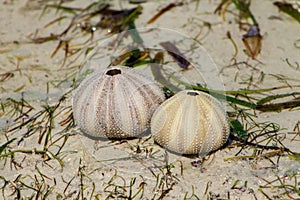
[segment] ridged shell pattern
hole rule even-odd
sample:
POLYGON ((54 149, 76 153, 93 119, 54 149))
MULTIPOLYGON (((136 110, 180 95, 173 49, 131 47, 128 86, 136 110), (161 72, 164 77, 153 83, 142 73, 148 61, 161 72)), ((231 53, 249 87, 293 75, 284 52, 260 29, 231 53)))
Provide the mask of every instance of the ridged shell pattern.
POLYGON ((165 99, 164 94, 159 86, 151 79, 139 73, 134 69, 122 66, 115 66, 102 71, 95 72, 82 81, 82 82, 77 89, 73 97, 73 114, 76 124, 87 134, 96 137, 119 138, 135 137, 144 132, 150 125, 151 116, 156 109, 165 99))
POLYGON ((174 152, 181 154, 198 154, 201 156, 205 155, 210 152, 216 150, 226 143, 228 139, 230 131, 228 120, 225 110, 220 102, 209 94, 203 92, 191 90, 185 90, 179 92, 159 106, 152 116, 151 127, 151 132, 155 141, 160 145, 174 152))

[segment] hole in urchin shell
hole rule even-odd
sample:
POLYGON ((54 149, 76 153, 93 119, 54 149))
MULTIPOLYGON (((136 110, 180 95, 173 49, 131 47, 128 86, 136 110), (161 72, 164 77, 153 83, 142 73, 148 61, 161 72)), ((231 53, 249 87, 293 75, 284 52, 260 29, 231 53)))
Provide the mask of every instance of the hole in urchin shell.
POLYGON ((196 92, 187 92, 187 95, 194 96, 200 95, 196 92))
POLYGON ((113 75, 121 74, 121 70, 119 69, 110 69, 112 70, 108 70, 106 73, 106 75, 115 76, 113 75))

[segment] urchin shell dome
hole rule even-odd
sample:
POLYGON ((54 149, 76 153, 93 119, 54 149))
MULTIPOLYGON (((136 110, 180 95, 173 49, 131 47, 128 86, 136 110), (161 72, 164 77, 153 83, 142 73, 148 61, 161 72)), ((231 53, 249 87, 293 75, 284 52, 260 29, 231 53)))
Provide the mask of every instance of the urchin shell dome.
POLYGON ((225 109, 219 101, 209 94, 203 92, 191 90, 185 90, 180 92, 179 92, 172 97, 161 104, 153 114, 151 124, 151 133, 154 139, 159 145, 179 154, 196 154, 203 156, 212 151, 216 150, 226 143, 228 139, 230 131, 228 119, 225 109))
POLYGON ((114 66, 105 70, 97 71, 85 78, 76 90, 73 96, 73 114, 75 122, 85 134, 95 137, 116 138, 122 138, 135 137, 146 131, 150 124, 151 117, 156 108, 165 100, 164 93, 154 80, 140 73, 136 70, 132 68, 121 66, 114 66))

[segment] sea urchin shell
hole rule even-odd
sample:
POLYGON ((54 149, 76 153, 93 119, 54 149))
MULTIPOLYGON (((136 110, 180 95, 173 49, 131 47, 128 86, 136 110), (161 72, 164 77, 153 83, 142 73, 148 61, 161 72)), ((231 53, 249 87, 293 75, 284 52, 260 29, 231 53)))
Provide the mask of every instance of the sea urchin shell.
POLYGON ((180 92, 179 92, 172 97, 161 104, 153 114, 151 124, 151 132, 156 142, 162 146, 174 152, 182 154, 195 154, 204 155, 221 147, 228 140, 230 129, 226 113, 220 102, 209 94, 203 92, 191 90, 185 90, 180 92))
POLYGON ((87 134, 94 137, 121 138, 134 137, 139 135, 142 133, 149 127, 152 114, 159 105, 165 98, 161 88, 151 79, 139 73, 134 69, 127 67, 119 66, 115 66, 102 71, 95 72, 86 78, 78 87, 73 98, 73 114, 76 124, 87 134))

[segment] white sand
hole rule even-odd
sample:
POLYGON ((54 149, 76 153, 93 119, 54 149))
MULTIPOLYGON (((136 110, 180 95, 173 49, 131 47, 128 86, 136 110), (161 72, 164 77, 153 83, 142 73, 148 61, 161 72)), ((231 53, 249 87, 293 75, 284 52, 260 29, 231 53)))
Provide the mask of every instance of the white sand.
MULTIPOLYGON (((81 199, 81 195, 88 197, 103 199, 115 190, 128 195, 130 181, 136 178, 133 188, 133 195, 140 188, 144 188, 143 199, 158 199, 162 193, 162 189, 172 188, 163 199, 182 199, 191 197, 193 193, 200 199, 267 199, 259 189, 265 185, 269 188, 262 188, 263 192, 273 199, 289 198, 285 195, 281 196, 286 190, 276 187, 283 184, 275 180, 279 178, 289 184, 295 184, 293 178, 297 177, 298 194, 290 192, 295 199, 300 198, 299 189, 300 163, 286 156, 266 158, 262 156, 255 159, 241 159, 226 161, 226 158, 234 157, 240 148, 226 148, 216 152, 200 167, 192 167, 191 162, 197 159, 167 153, 168 163, 174 164, 169 175, 165 167, 166 152, 150 139, 146 141, 147 137, 128 141, 123 143, 107 141, 94 141, 82 135, 77 127, 68 131, 71 135, 63 148, 60 156, 64 164, 63 169, 55 159, 45 162, 40 155, 36 155, 17 153, 15 159, 23 167, 14 167, 9 163, 11 158, 0 160, 0 189, 8 181, 3 193, 7 200, 17 197, 17 193, 13 193, 15 187, 21 187, 21 182, 36 188, 40 183, 41 191, 45 193, 47 185, 52 188, 47 199, 81 199), (145 152, 157 152, 151 157, 145 152), (139 145, 142 153, 135 153, 139 145), (80 188, 80 182, 84 183, 84 188, 80 188), (120 189, 126 185, 126 191, 120 189), (237 185, 232 188, 237 180, 237 185), (39 174, 38 169, 44 176, 39 174)), ((248 59, 243 51, 242 36, 246 32, 240 30, 232 14, 226 12, 226 20, 213 13, 219 1, 200 1, 199 8, 195 9, 195 2, 179 7, 167 12, 151 25, 145 24, 157 11, 169 3, 162 1, 152 1, 141 5, 144 11, 137 21, 137 28, 153 27, 166 28, 192 38, 200 33, 201 43, 216 64, 219 70, 224 69, 220 77, 206 77, 208 72, 200 72, 208 82, 215 79, 224 83, 226 90, 236 90, 248 87, 249 77, 253 77, 251 88, 264 88, 283 85, 300 85, 300 67, 292 68, 287 64, 286 59, 293 64, 300 63, 300 55, 299 40, 300 24, 288 16, 278 11, 271 1, 253 1, 251 9, 259 23, 263 37, 262 50, 257 61, 248 59), (255 66, 255 70, 242 64, 238 66, 225 67, 233 63, 234 48, 225 34, 229 30, 233 39, 237 43, 239 51, 236 58, 237 62, 247 61, 250 65, 255 66), (205 21, 212 25, 210 30, 203 25, 205 21), (259 78, 261 74, 265 74, 264 80, 260 83, 259 78), (272 15, 281 19, 269 19, 272 15), (284 81, 277 79, 282 77, 284 81)), ((30 115, 36 113, 47 103, 53 105, 72 85, 72 75, 83 61, 82 56, 73 63, 69 59, 66 66, 62 67, 64 53, 62 49, 52 58, 50 57, 58 43, 52 41, 41 44, 30 43, 28 36, 37 32, 39 36, 47 36, 51 33, 58 33, 65 29, 69 22, 68 20, 48 28, 42 28, 48 23, 60 15, 50 8, 41 18, 42 6, 41 1, 3 0, 0 5, 0 44, 0 74, 12 72, 15 76, 0 83, 0 96, 2 102, 7 98, 21 99, 22 95, 34 108, 30 115), (63 79, 67 80, 57 87, 54 86, 63 79)), ((259 116, 253 119, 258 122, 273 122, 278 124, 281 129, 279 137, 286 137, 282 142, 287 147, 296 152, 300 152, 299 135, 292 141, 295 126, 300 120, 299 109, 291 111, 286 110, 279 113, 255 113, 259 116)), ((4 144, 8 139, 17 138, 10 146, 11 149, 42 149, 43 144, 38 144, 38 132, 24 139, 18 146, 17 142, 26 131, 27 127, 10 133, 4 134, 12 120, 2 113, 0 108, 0 145, 4 144)), ((64 110, 55 121, 52 142, 65 134, 58 122, 66 118, 67 114, 64 110)), ((38 193, 24 186, 20 194, 22 198, 38 193)), ((299 87, 273 91, 268 94, 299 91, 299 87)), ((95 39, 105 38, 107 33, 103 30, 95 32, 95 39)), ((60 108, 70 108, 71 104, 70 94, 60 108)), ((250 155, 254 150, 248 147, 239 156, 250 155)), ((115 1, 115 7, 128 7, 127 3, 115 1)), ((77 1, 65 5, 81 6, 84 1, 77 1)), ((50 151, 57 152, 58 146, 50 146, 50 151)), ((158 37, 169 38, 165 34, 158 37)), ((104 60, 109 61, 103 52, 104 60)), ((187 81, 192 78, 188 74, 187 81)), ((59 146, 64 141, 60 139, 59 146)), ((104 48, 104 52, 110 51, 104 48)), ((0 199, 4 198, 0 193, 0 199)), ((140 197, 142 192, 136 198, 140 197)))

